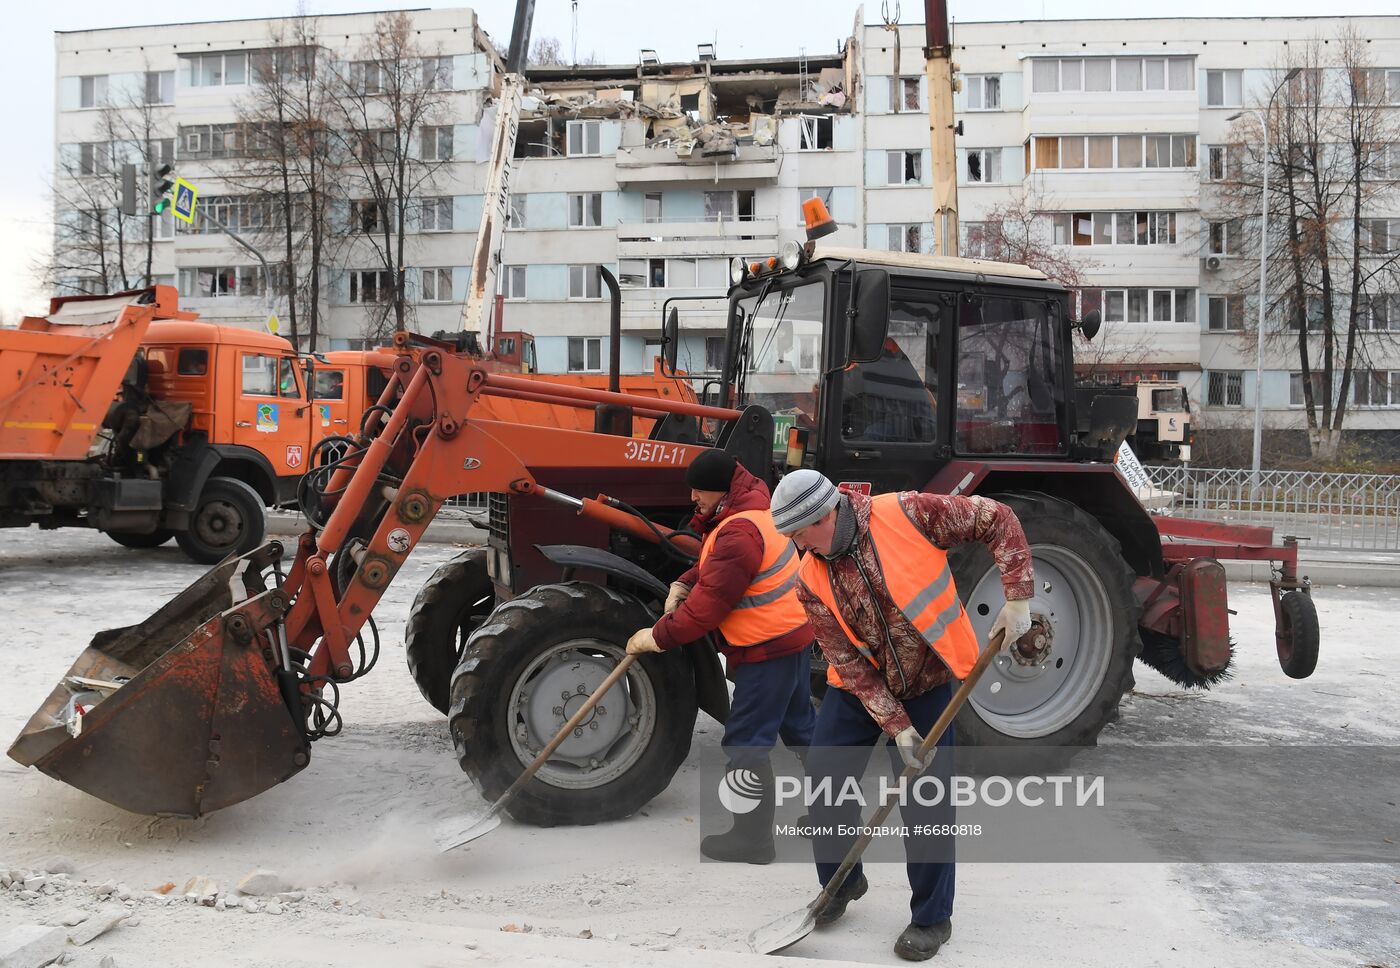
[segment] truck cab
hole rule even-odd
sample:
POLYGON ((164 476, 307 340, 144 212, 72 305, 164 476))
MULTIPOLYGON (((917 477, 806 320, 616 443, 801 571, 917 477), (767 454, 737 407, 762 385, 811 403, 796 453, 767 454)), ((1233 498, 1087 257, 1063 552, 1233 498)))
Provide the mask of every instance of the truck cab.
POLYGON ((271 334, 198 321, 153 321, 143 345, 149 391, 154 398, 184 401, 193 406, 184 444, 209 448, 218 457, 217 474, 243 481, 254 489, 269 507, 294 501, 297 482, 306 469, 311 447, 316 441, 311 401, 302 364, 289 341, 271 334))

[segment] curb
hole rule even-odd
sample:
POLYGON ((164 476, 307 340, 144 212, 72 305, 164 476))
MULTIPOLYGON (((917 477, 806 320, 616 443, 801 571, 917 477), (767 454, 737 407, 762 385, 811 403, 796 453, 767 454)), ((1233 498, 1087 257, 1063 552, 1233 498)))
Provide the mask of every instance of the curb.
MULTIPOLYGON (((1400 563, 1385 563, 1353 561, 1308 559, 1300 558, 1298 565, 1298 575, 1309 578, 1316 586, 1343 585, 1350 587, 1373 587, 1400 588, 1400 563)), ((1266 583, 1271 579, 1272 570, 1268 562, 1236 561, 1224 561, 1228 581, 1266 583)))

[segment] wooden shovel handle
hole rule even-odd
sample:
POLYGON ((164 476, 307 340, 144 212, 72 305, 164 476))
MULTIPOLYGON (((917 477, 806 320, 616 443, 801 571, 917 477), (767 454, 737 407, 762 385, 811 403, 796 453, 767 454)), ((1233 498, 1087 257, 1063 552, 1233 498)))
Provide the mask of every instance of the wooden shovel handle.
MULTIPOLYGON (((900 775, 900 788, 927 768, 929 754, 935 751, 939 740, 970 695, 983 673, 992 663, 1001 649, 1004 633, 999 631, 989 643, 917 750, 918 759, 925 761, 925 767, 907 766, 900 775)), ((896 800, 892 790, 865 825, 866 831, 853 844, 840 866, 811 905, 811 911, 815 915, 825 908, 840 888, 873 838, 875 829, 880 828, 894 808, 896 800)))

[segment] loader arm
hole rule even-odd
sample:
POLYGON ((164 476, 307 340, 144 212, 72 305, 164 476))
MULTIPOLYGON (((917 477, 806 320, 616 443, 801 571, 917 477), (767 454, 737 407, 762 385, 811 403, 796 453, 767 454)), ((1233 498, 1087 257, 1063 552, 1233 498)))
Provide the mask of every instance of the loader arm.
POLYGON ((483 395, 529 394, 555 405, 590 408, 605 403, 729 422, 745 417, 740 411, 491 374, 477 362, 399 332, 392 377, 346 456, 312 473, 319 491, 322 528, 301 535, 295 559, 284 577, 279 570, 280 551, 271 545, 219 565, 155 617, 118 635, 100 632, 69 673, 121 685, 76 721, 65 711, 71 688, 62 681, 10 748, 10 756, 121 807, 137 812, 197 816, 248 798, 292 776, 309 763, 309 742, 338 732, 340 687, 369 670, 356 645, 380 599, 446 499, 465 492, 508 492, 555 501, 646 541, 666 540, 691 553, 699 550, 693 537, 663 529, 621 509, 605 497, 574 497, 540 482, 628 480, 641 487, 684 494, 683 470, 704 446, 473 418, 473 408, 483 395))

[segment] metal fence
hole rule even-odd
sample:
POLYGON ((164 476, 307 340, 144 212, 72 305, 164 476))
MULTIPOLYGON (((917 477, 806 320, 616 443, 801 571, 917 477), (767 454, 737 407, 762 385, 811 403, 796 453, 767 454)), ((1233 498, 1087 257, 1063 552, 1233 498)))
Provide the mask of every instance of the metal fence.
POLYGON ((1258 490, 1252 488, 1250 469, 1222 469, 1181 466, 1151 466, 1144 468, 1162 493, 1153 502, 1154 510, 1191 517, 1234 523, 1274 527, 1277 539, 1289 534, 1308 539, 1308 548, 1400 552, 1400 475, 1356 474, 1285 471, 1261 471, 1258 490))

